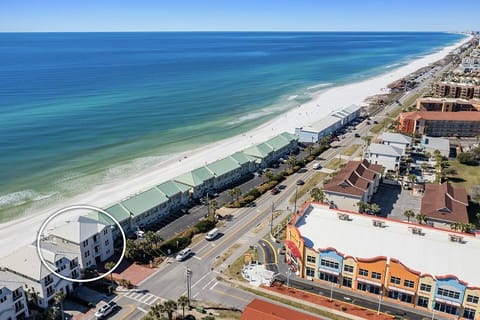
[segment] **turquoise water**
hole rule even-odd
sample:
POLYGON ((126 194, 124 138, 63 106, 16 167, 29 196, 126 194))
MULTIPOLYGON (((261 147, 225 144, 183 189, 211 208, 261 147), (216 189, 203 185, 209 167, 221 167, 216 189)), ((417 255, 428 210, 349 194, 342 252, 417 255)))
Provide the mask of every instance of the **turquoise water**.
POLYGON ((355 81, 386 72, 420 56, 430 53, 461 39, 462 35, 442 33, 276 33, 209 32, 201 33, 0 33, 0 168, 0 222, 22 214, 26 208, 57 200, 141 170, 175 153, 238 134, 254 127, 300 103, 308 101, 315 92, 333 86, 355 81))

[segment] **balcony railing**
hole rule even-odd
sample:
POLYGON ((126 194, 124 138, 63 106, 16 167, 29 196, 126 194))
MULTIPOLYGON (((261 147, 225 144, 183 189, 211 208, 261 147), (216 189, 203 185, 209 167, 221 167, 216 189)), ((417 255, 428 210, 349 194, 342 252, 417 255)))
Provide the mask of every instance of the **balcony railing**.
POLYGON ((16 293, 18 294, 13 294, 13 301, 15 301, 22 297, 22 294, 16 293))
POLYGON ((53 283, 54 282, 53 277, 48 278, 50 279, 45 279, 45 286, 47 286, 53 283))
POLYGON ((16 304, 15 307, 15 312, 17 313, 25 308, 25 307, 21 302, 20 304, 16 304))

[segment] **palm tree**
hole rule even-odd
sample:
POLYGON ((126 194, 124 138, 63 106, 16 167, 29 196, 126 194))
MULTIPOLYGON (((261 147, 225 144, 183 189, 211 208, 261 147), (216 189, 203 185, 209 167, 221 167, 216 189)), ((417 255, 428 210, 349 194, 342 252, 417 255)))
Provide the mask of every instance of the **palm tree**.
POLYGON ((151 306, 151 307, 148 313, 153 319, 158 319, 163 316, 161 315, 165 312, 162 304, 158 303, 156 304, 151 306))
POLYGON ((407 210, 404 212, 404 216, 408 219, 408 223, 410 220, 410 218, 415 217, 415 213, 411 210, 409 210, 411 209, 407 210))
POLYGON ((126 245, 125 256, 127 259, 132 260, 136 260, 140 254, 139 249, 137 245, 134 240, 128 239, 127 240, 126 245))
POLYGON ((307 148, 306 148, 309 153, 310 158, 312 156, 312 152, 314 148, 313 149, 313 145, 308 145, 307 148))
POLYGON ((297 165, 297 160, 295 156, 293 155, 292 155, 286 160, 286 164, 287 163, 289 168, 292 169, 297 165))
POLYGON ((315 202, 323 202, 324 198, 324 194, 322 189, 318 188, 313 188, 310 193, 311 196, 315 202))
POLYGON ((237 201, 240 196, 241 196, 242 192, 240 188, 235 188, 233 189, 234 193, 235 197, 236 195, 236 199, 237 201))
POLYGON ((265 173, 265 177, 269 180, 267 181, 272 181, 274 176, 273 172, 269 171, 266 171, 265 173))
POLYGON ((56 292, 54 296, 54 300, 53 309, 54 317, 56 320, 57 316, 57 312, 59 312, 62 320, 64 319, 63 302, 63 301, 65 298, 63 291, 59 290, 61 291, 56 292))
POLYGON ((231 196, 232 198, 231 202, 232 201, 233 203, 234 199, 235 193, 234 189, 231 189, 227 191, 227 194, 231 196))
POLYGON ((164 309, 167 314, 169 320, 172 320, 173 318, 173 313, 177 308, 177 304, 176 302, 172 300, 168 300, 163 303, 164 309))
POLYGON ((457 231, 461 229, 461 223, 457 222, 453 223, 450 226, 451 229, 455 231, 457 231))
POLYGON ((379 205, 375 203, 371 203, 369 206, 369 211, 374 214, 377 214, 381 209, 379 205))
POLYGON ((365 202, 360 201, 356 203, 359 208, 359 212, 365 212, 369 206, 369 204, 365 202))
MULTIPOLYGON (((114 262, 110 261, 105 263, 104 268, 108 271, 114 268, 115 264, 114 262)), ((113 280, 113 271, 110 275, 110 279, 113 286, 114 281, 113 280)))
POLYGON ((426 222, 426 216, 423 214, 417 214, 415 217, 418 223, 421 224, 425 222, 426 222))
POLYGON ((209 218, 213 217, 214 220, 215 217, 216 211, 219 207, 218 206, 218 202, 215 200, 211 200, 209 205, 211 210, 211 213, 209 218))
POLYGON ((412 183, 416 182, 417 178, 415 174, 410 174, 408 177, 409 181, 412 183))
POLYGON ((184 294, 177 299, 177 303, 182 309, 182 318, 185 318, 185 306, 186 308, 189 304, 188 296, 187 298, 184 294))

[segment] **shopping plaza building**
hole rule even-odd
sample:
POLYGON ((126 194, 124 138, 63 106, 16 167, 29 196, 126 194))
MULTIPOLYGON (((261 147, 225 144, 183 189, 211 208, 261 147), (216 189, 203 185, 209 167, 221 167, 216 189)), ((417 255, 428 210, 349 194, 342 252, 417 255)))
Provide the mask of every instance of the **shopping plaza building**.
POLYGON ((302 277, 321 282, 328 282, 335 286, 340 287, 370 295, 379 296, 402 305, 429 310, 437 314, 459 316, 468 319, 478 319, 480 312, 480 234, 469 234, 434 228, 429 226, 386 219, 374 216, 333 209, 321 204, 307 203, 287 227, 286 246, 286 258, 292 270, 302 277))

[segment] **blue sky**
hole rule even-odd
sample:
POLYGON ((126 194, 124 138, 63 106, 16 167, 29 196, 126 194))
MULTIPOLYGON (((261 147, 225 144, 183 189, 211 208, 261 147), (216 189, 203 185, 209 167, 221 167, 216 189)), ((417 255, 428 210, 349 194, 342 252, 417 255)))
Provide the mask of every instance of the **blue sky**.
POLYGON ((335 30, 374 31, 378 30, 391 31, 439 31, 480 30, 480 0, 402 0, 398 1, 388 0, 379 1, 359 0, 199 0, 137 0, 133 1, 113 0, 0 0, 0 31, 16 32, 33 31, 196 31, 233 30, 260 31, 289 30, 330 31, 335 30))

